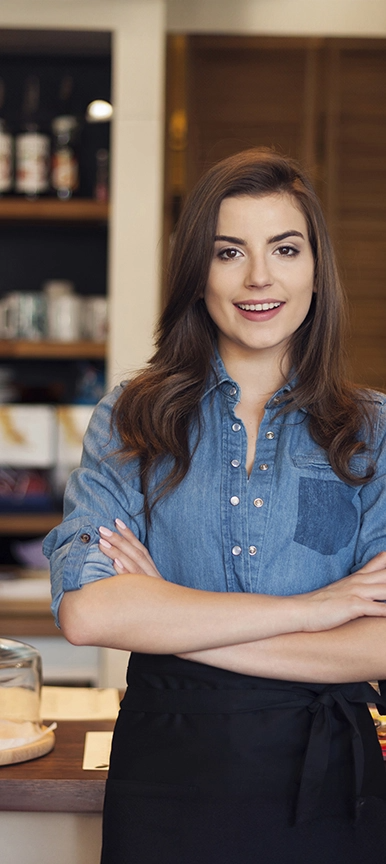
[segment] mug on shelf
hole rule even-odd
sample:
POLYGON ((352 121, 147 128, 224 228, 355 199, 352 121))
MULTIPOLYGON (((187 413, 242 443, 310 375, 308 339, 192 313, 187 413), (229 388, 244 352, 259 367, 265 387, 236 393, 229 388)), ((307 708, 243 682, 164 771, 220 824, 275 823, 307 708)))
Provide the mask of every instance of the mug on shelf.
POLYGON ((73 341, 80 338, 80 330, 81 324, 80 317, 79 298, 74 292, 74 283, 69 280, 61 279, 51 279, 42 284, 43 292, 46 299, 47 307, 47 318, 46 335, 48 339, 55 341, 73 341))
POLYGON ((93 295, 92 296, 84 297, 82 303, 82 332, 85 339, 97 342, 104 342, 107 336, 108 314, 107 300, 105 296, 93 295))
POLYGON ((47 336, 50 340, 67 342, 75 341, 81 338, 82 320, 82 301, 78 294, 69 293, 60 293, 49 297, 48 304, 47 336))
POLYGON ((20 292, 17 291, 8 293, 0 302, 0 338, 7 339, 13 339, 17 338, 38 341, 45 337, 46 327, 46 299, 41 292, 20 292))

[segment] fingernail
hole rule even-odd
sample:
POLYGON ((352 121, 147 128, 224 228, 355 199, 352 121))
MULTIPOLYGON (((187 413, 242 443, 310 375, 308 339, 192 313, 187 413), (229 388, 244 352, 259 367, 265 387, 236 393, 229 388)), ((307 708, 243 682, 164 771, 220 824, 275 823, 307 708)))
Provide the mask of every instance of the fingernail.
POLYGON ((99 544, 104 547, 107 548, 111 548, 111 544, 106 540, 102 539, 100 539, 99 544))
POLYGON ((124 566, 121 561, 117 558, 114 559, 114 564, 121 569, 124 570, 124 566))
POLYGON ((114 520, 117 527, 121 529, 121 530, 125 530, 127 527, 123 521, 118 518, 114 520))
POLYGON ((101 526, 99 529, 99 533, 106 537, 111 537, 113 534, 113 532, 109 529, 105 527, 101 526))

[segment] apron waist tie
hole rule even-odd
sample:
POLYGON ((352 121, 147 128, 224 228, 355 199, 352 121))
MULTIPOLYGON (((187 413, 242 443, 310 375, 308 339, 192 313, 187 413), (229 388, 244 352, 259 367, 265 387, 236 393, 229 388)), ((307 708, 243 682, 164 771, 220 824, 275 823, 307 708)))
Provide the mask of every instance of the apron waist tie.
MULTIPOLYGON (((331 736, 331 712, 338 705, 350 729, 354 770, 356 803, 360 805, 364 771, 365 757, 363 741, 353 708, 354 703, 378 703, 386 714, 386 686, 383 694, 379 695, 369 683, 362 683, 327 685, 319 690, 310 686, 291 682, 274 682, 261 680, 261 687, 254 689, 178 689, 138 688, 129 685, 121 705, 123 710, 139 712, 182 714, 211 714, 247 712, 270 708, 280 709, 306 707, 313 715, 310 732, 306 748, 296 808, 296 823, 307 822, 317 815, 320 794, 328 767, 331 736)), ((386 799, 386 774, 385 770, 384 795, 386 799)), ((367 794, 380 794, 370 789, 367 794)))
MULTIPOLYGON (((308 706, 308 710, 314 715, 304 760, 296 811, 296 822, 305 822, 315 816, 321 791, 328 767, 331 732, 331 709, 338 704, 350 727, 355 783, 355 800, 359 804, 362 787, 364 771, 364 750, 362 738, 352 706, 348 698, 339 690, 325 690, 312 702, 308 706)), ((354 700, 367 702, 373 694, 369 694, 366 698, 354 700)))

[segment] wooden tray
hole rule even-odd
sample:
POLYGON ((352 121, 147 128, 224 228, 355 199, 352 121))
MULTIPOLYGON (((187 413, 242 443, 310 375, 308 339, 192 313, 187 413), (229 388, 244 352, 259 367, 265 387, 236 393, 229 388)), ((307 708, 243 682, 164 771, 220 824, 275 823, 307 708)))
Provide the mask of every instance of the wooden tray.
MULTIPOLYGON (((27 761, 40 757, 50 752, 53 748, 55 744, 55 737, 54 732, 50 729, 44 736, 33 742, 14 748, 0 750, 0 766, 27 761)), ((43 731, 46 727, 41 726, 43 731)))

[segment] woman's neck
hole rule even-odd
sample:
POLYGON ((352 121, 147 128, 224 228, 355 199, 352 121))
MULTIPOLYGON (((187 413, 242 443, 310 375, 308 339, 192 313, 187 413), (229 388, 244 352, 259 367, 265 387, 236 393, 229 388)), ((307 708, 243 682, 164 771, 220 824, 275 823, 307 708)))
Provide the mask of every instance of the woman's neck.
POLYGON ((272 395, 286 383, 287 363, 281 363, 278 357, 268 357, 266 353, 260 355, 256 352, 228 352, 219 346, 220 355, 228 373, 240 386, 243 401, 264 404, 270 399, 272 395))

